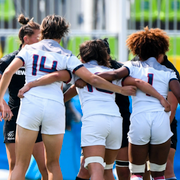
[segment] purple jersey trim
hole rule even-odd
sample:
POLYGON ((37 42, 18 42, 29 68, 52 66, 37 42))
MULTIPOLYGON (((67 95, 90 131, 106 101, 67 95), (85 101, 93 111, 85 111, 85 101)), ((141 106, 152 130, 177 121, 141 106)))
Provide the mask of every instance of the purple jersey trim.
POLYGON ((75 72, 76 71, 85 65, 82 64, 78 66, 73 70, 73 75, 75 72))
POLYGON ((129 76, 130 72, 130 71, 129 67, 125 66, 122 67, 126 67, 128 71, 128 75, 125 77, 129 76))
POLYGON ((20 56, 16 56, 16 58, 18 58, 22 60, 23 64, 24 67, 25 62, 23 58, 20 56))
POLYGON ((70 79, 67 81, 63 83, 66 83, 67 84, 71 81, 72 77, 71 72, 68 70, 67 70, 70 76, 70 79))
POLYGON ((16 58, 18 58, 22 60, 24 64, 24 59, 20 56, 16 56, 16 58))
POLYGON ((177 80, 178 82, 178 79, 174 78, 172 78, 172 80, 171 78, 169 82, 173 80, 177 80))

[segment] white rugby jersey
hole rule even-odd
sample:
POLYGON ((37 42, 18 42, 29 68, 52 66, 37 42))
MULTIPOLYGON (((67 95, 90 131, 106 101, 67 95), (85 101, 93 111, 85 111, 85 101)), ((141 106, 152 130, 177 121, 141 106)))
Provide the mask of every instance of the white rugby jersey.
MULTIPOLYGON (((48 45, 46 44, 47 40, 42 42, 41 41, 39 42, 31 45, 27 45, 20 51, 16 57, 20 58, 24 63, 25 67, 25 71, 26 83, 28 83, 37 79, 48 73, 50 73, 59 70, 67 69, 71 71, 72 72, 83 66, 83 64, 74 56, 63 51, 59 52, 52 52, 54 47, 55 46, 49 46, 49 52, 46 48, 45 50, 43 44, 48 45)), ((63 82, 57 82, 44 86, 35 87, 29 90, 27 93, 33 95, 40 97, 54 100, 64 104, 63 99, 63 94, 60 88, 62 83, 63 82)), ((55 41, 51 40, 49 41, 55 43, 55 41)))
MULTIPOLYGON (((177 79, 175 72, 173 70, 169 69, 157 62, 158 61, 154 58, 152 57, 145 61, 129 61, 124 64, 125 67, 128 68, 130 76, 136 78, 143 80, 147 82, 153 86, 164 98, 166 98, 169 90, 169 82, 174 79, 177 79)), ((160 111, 164 110, 163 106, 160 104, 159 100, 155 98, 144 93, 138 89, 137 88, 136 96, 132 96, 132 116, 138 113, 148 111, 160 111)))
MULTIPOLYGON (((116 116, 120 116, 120 114, 119 109, 115 102, 115 93, 108 91, 100 89, 94 87, 89 84, 88 84, 83 88, 76 88, 77 91, 79 95, 80 102, 83 114, 83 118, 87 117, 91 115, 102 114, 116 116)), ((90 72, 95 74, 100 72, 111 71, 113 70, 107 67, 98 65, 96 60, 93 60, 89 62, 84 64, 84 65, 90 72)), ((73 74, 71 83, 75 84, 74 83, 79 77, 73 74)), ((121 83, 121 81, 113 81, 113 83, 120 85, 121 83)))

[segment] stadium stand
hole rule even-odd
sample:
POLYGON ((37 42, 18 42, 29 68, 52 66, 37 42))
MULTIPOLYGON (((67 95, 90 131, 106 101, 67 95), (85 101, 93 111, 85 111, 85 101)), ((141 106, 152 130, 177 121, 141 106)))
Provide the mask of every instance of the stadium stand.
POLYGON ((20 42, 18 36, 8 36, 5 41, 5 46, 3 56, 10 53, 14 52, 14 51, 19 49, 20 42))
POLYGON ((0 0, 0 20, 7 21, 12 20, 15 16, 16 13, 14 4, 13 0, 0 0))
POLYGON ((134 19, 136 20, 134 21, 141 21, 142 17, 144 20, 144 21, 148 21, 150 19, 154 20, 153 21, 157 19, 158 15, 157 1, 155 0, 150 1, 148 0, 143 0, 145 1, 140 0, 136 0, 131 3, 131 18, 134 19), (152 12, 151 10, 152 8, 152 12))

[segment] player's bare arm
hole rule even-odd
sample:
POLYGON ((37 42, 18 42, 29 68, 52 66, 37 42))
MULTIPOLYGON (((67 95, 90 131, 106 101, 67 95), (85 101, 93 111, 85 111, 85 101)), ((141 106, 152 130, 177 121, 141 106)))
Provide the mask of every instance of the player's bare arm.
POLYGON ((80 68, 74 73, 86 82, 90 84, 95 87, 103 89, 110 91, 111 91, 122 94, 127 96, 131 95, 135 95, 136 93, 136 87, 132 86, 126 87, 126 90, 123 88, 113 84, 98 76, 88 71, 85 67, 82 67, 80 68))
POLYGON ((180 102, 180 84, 178 80, 172 80, 169 82, 169 86, 171 90, 177 99, 179 104, 180 102))
MULTIPOLYGON (((95 75, 88 71, 85 67, 81 67, 81 68, 75 71, 75 74, 80 77, 85 81, 94 86, 99 88, 115 92, 126 95, 135 95, 136 91, 136 87, 131 86, 129 87, 123 88, 106 81, 106 80, 95 75)), ((19 91, 18 96, 18 97, 22 98, 24 93, 28 91, 30 88, 42 85, 44 85, 52 83, 56 81, 65 81, 64 79, 62 80, 63 77, 67 78, 66 80, 68 81, 67 75, 64 75, 64 73, 60 74, 60 71, 52 73, 51 73, 35 81, 29 83, 19 91)), ((68 76, 69 78, 69 73, 68 76)))
POLYGON ((28 91, 32 88, 37 86, 41 86, 53 83, 57 81, 64 81, 66 82, 70 80, 70 75, 68 71, 66 70, 63 70, 59 71, 53 72, 43 76, 40 78, 34 81, 30 82, 24 86, 24 87, 19 90, 18 95, 19 98, 23 98, 24 97, 24 93, 28 91))
POLYGON ((2 76, 0 83, 0 111, 2 114, 1 118, 3 118, 5 120, 10 120, 12 116, 6 117, 6 110, 4 104, 4 100, 3 98, 6 91, 6 89, 7 89, 13 75, 23 64, 22 60, 18 58, 15 58, 11 64, 7 67, 2 76))
POLYGON ((171 106, 171 113, 170 118, 170 122, 171 124, 175 116, 178 103, 178 102, 175 96, 172 91, 169 91, 168 94, 167 99, 171 106))
POLYGON ((171 111, 171 107, 168 101, 160 94, 148 83, 140 79, 136 79, 129 76, 128 77, 124 79, 123 84, 124 85, 133 85, 137 87, 139 89, 145 93, 150 95, 158 99, 163 107, 166 108, 164 109, 166 113, 167 112, 171 111))
MULTIPOLYGON (((100 73, 98 73, 98 76, 102 77, 102 78, 107 80, 108 81, 112 82, 114 80, 120 79, 129 75, 129 72, 127 68, 126 67, 122 67, 113 71, 104 72, 100 73)), ((80 79, 77 80, 75 85, 80 88, 82 88, 87 84, 84 82, 80 79)))
MULTIPOLYGON (((6 103, 4 99, 3 100, 4 113, 6 114, 6 118, 4 120, 9 120, 7 119, 11 120, 11 119, 13 115, 13 114, 10 108, 7 103, 6 103)), ((0 80, 2 76, 0 73, 0 80)), ((0 119, 1 122, 2 120, 3 119, 0 119)))
POLYGON ((97 75, 109 81, 118 80, 116 79, 121 79, 129 75, 129 72, 127 68, 126 67, 122 67, 113 71, 111 71, 100 73, 97 75))
POLYGON ((75 85, 72 85, 64 94, 64 102, 66 102, 70 100, 72 98, 77 95, 77 93, 75 85))

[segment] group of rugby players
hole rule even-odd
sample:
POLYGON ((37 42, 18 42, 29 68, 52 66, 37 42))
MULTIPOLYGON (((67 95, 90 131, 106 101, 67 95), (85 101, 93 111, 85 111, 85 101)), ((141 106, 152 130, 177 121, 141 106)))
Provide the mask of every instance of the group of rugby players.
POLYGON ((109 45, 107 39, 98 39, 84 42, 80 46, 80 60, 69 51, 59 45, 61 40, 69 32, 69 25, 62 16, 50 15, 44 18, 40 25, 20 14, 19 22, 23 24, 19 31, 19 37, 21 44, 20 49, 0 59, 0 72, 1 76, 0 87, 0 111, 5 122, 4 127, 4 137, 9 165, 9 180, 23 180, 30 162, 31 154, 35 157, 43 180, 63 180, 59 160, 65 129, 65 111, 64 102, 79 94, 83 114, 81 134, 81 145, 83 153, 80 170, 76 178, 78 180, 93 179, 102 179, 110 180, 115 178, 112 171, 115 160, 119 180, 126 180, 130 179, 139 180, 143 179, 147 161, 151 177, 157 180, 164 179, 176 179, 173 169, 173 160, 175 152, 177 139, 175 113, 180 96, 179 74, 173 65, 167 59, 166 53, 169 47, 169 38, 165 32, 159 29, 151 29, 147 27, 142 31, 134 33, 127 38, 127 46, 136 56, 133 60, 123 64, 111 59, 109 45), (63 94, 62 90, 63 82, 74 84, 63 94), (10 99, 8 104, 2 99, 8 87, 10 99), (132 113, 130 117, 128 96, 132 95, 132 113), (24 74, 15 72, 26 70, 24 74))

